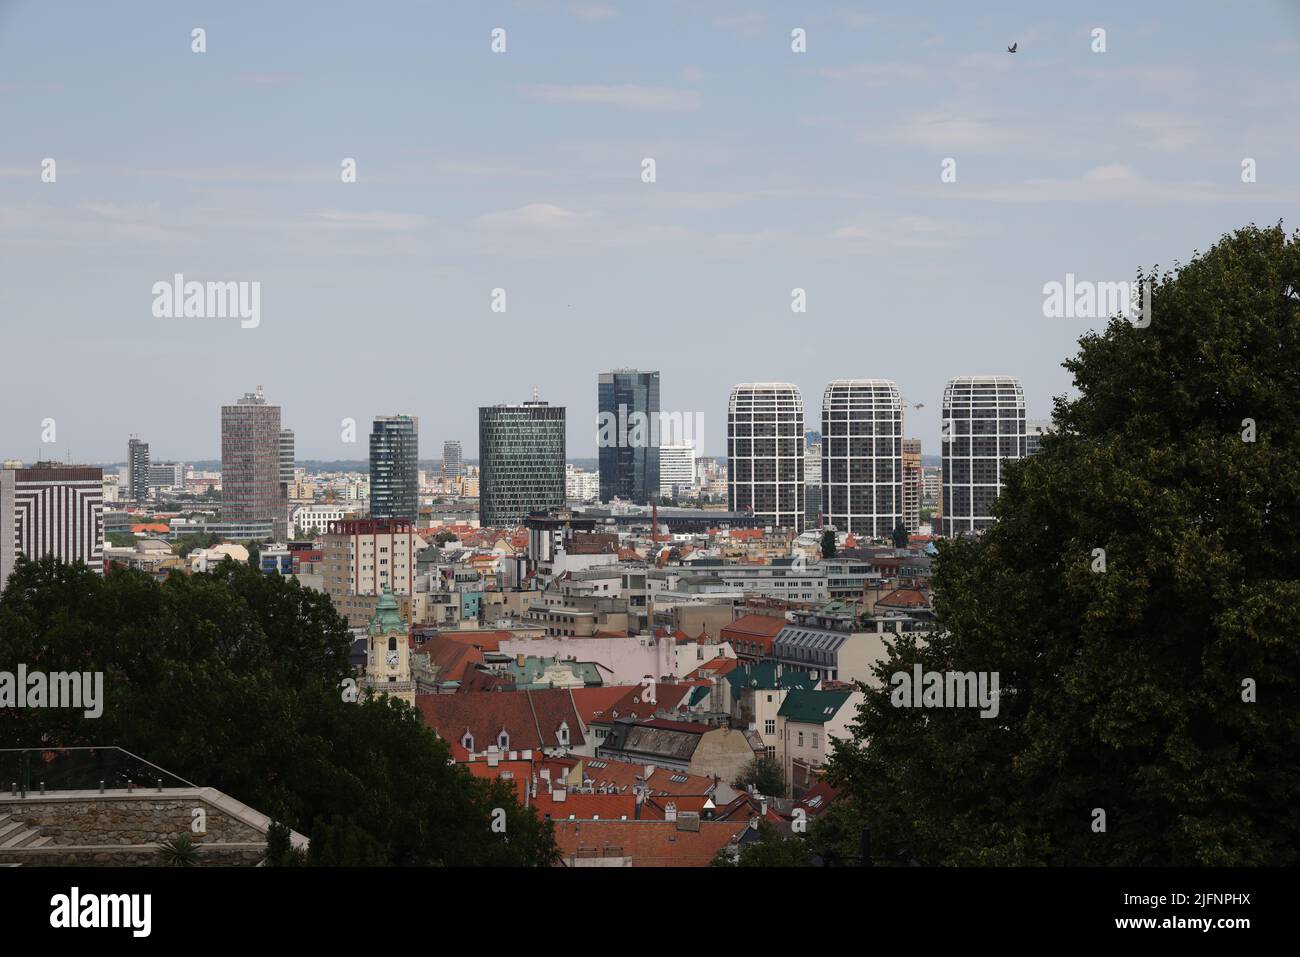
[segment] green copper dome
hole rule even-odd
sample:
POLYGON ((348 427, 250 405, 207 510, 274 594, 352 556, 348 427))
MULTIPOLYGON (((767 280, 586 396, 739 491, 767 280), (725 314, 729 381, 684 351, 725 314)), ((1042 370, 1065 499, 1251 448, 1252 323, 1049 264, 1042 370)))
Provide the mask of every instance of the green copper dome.
POLYGON ((375 614, 369 622, 368 631, 370 635, 383 635, 395 632, 405 633, 406 625, 398 610, 397 602, 388 587, 386 587, 378 602, 375 614))

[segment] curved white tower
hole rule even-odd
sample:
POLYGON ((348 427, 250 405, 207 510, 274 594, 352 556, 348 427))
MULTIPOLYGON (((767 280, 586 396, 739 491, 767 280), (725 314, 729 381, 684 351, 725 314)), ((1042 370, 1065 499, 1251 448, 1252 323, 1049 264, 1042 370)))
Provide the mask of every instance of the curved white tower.
POLYGON ((802 398, 798 387, 789 383, 745 383, 734 386, 730 396, 728 411, 728 486, 729 508, 733 511, 749 511, 769 524, 802 531, 805 507, 804 464, 804 418, 802 398))
POLYGON ((824 392, 822 411, 822 521, 843 531, 875 538, 889 538, 895 527, 904 522, 903 415, 901 395, 893 381, 881 379, 846 379, 829 382, 824 392))
POLYGON ((950 537, 987 528, 993 523, 992 506, 1000 491, 1003 462, 1024 457, 1027 452, 1025 405, 1023 390, 1018 380, 1008 376, 965 376, 952 379, 944 390, 942 417, 942 532, 950 537))

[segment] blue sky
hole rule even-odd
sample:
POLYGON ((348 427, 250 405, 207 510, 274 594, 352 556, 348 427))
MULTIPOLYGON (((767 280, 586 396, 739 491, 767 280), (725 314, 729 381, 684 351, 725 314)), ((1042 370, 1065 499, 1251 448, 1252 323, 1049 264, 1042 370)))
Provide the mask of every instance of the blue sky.
POLYGON ((1031 416, 1044 416, 1070 382, 1060 364, 1092 322, 1044 318, 1042 286, 1069 273, 1099 281, 1130 280, 1139 267, 1170 266, 1246 222, 1296 224, 1300 192, 1300 4, 1289 0, 1027 3, 492 2, 252 3, 0 0, 0 308, 6 357, 0 455, 121 461, 130 432, 143 436, 158 460, 218 457, 220 405, 261 383, 297 433, 300 457, 363 458, 369 417, 402 412, 420 415, 423 457, 457 437, 476 455, 477 406, 541 396, 569 409, 569 456, 595 455, 596 374, 616 366, 660 369, 664 408, 700 417, 707 453, 723 451, 727 392, 736 381, 789 380, 802 387, 809 428, 817 428, 823 385, 836 377, 893 377, 909 402, 907 431, 936 453, 942 386, 954 374, 1013 374, 1024 382, 1031 416), (261 282, 261 322, 155 319, 151 287, 179 272, 194 280, 261 282), (339 441, 343 417, 362 424, 357 446, 339 441), (807 290, 808 313, 791 313, 792 288, 807 290), (357 160, 358 182, 340 182, 344 157, 357 160), (191 52, 192 28, 207 30, 207 53, 191 52), (957 160, 957 182, 939 181, 943 158, 957 160), (489 310, 495 287, 507 289, 507 313, 489 310), (807 30, 807 53, 790 51, 794 27, 807 30), (44 418, 56 419, 57 442, 41 446, 44 418), (1092 28, 1106 29, 1106 53, 1091 52, 1092 28), (641 182, 642 158, 655 158, 657 182, 641 182), (490 51, 493 28, 506 29, 507 52, 490 51), (1256 160, 1257 182, 1241 182, 1242 158, 1256 160), (41 182, 43 158, 56 159, 57 182, 41 182))

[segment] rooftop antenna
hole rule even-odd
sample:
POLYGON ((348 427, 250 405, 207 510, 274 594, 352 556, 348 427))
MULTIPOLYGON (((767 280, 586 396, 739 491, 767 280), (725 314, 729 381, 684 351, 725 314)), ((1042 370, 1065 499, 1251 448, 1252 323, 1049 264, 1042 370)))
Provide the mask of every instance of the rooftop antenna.
POLYGON ((533 388, 533 401, 538 402, 540 397, 539 394, 539 389, 536 385, 533 388))

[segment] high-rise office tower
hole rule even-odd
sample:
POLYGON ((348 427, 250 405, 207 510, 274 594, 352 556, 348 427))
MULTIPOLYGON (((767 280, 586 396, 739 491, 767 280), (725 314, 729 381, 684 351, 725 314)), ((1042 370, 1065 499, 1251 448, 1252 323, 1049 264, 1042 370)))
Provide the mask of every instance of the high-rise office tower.
POLYGON ((802 398, 797 386, 789 383, 746 383, 735 386, 730 394, 728 412, 728 497, 730 510, 750 512, 770 525, 802 530, 805 518, 804 452, 804 419, 802 398))
POLYGON ((7 468, 0 471, 0 591, 4 588, 20 554, 34 560, 52 555, 68 563, 80 560, 97 573, 103 571, 103 477, 101 468, 40 462, 29 468, 7 468))
POLYGON ((886 539, 904 521, 903 428, 902 400, 894 381, 879 379, 833 380, 824 391, 822 413, 822 506, 824 522, 848 533, 886 539))
POLYGON ((924 481, 921 460, 921 442, 919 438, 906 438, 902 444, 903 494, 903 524, 909 532, 916 532, 920 524, 920 511, 924 490, 924 481))
POLYGON ((260 385, 254 393, 246 393, 236 404, 222 406, 222 521, 227 523, 271 521, 273 538, 283 541, 287 536, 288 511, 287 490, 280 477, 281 408, 268 404, 260 385))
POLYGON ((413 523, 418 515, 418 418, 408 415, 376 416, 370 436, 370 514, 373 519, 401 519, 413 523))
POLYGON ((944 392, 942 418, 942 527, 945 537, 982 530, 993 524, 992 507, 1000 491, 1003 462, 1024 457, 1026 453, 1026 422, 1023 389, 1015 378, 1007 376, 967 376, 951 379, 944 392))
POLYGON ((805 521, 808 526, 815 528, 821 526, 822 488, 822 434, 812 429, 805 433, 804 475, 805 479, 805 521))
POLYGON ((149 444, 134 437, 129 438, 127 464, 127 494, 130 499, 136 501, 147 500, 150 483, 150 461, 149 444))
POLYGON ((659 494, 664 497, 669 497, 692 488, 695 482, 695 456, 696 450, 694 444, 666 444, 659 448, 659 457, 660 481, 659 494))
POLYGON ((462 443, 458 440, 446 440, 444 444, 442 468, 441 476, 445 479, 456 479, 461 477, 465 474, 463 462, 462 443))
POLYGON ((479 408, 479 524, 486 526, 520 525, 530 512, 561 508, 565 501, 565 462, 566 422, 565 409, 536 399, 517 405, 505 404, 479 408))
POLYGON ((683 436, 660 436, 660 384, 658 372, 623 369, 600 374, 598 378, 598 453, 600 480, 600 500, 607 503, 616 497, 637 504, 645 504, 657 499, 660 488, 660 442, 682 441, 683 436))
POLYGON ((295 433, 289 429, 281 429, 279 441, 279 481, 287 486, 292 485, 294 481, 295 447, 295 433))
POLYGON ((1026 443, 1025 456, 1036 454, 1040 449, 1043 436, 1054 431, 1053 419, 1026 419, 1026 443))

